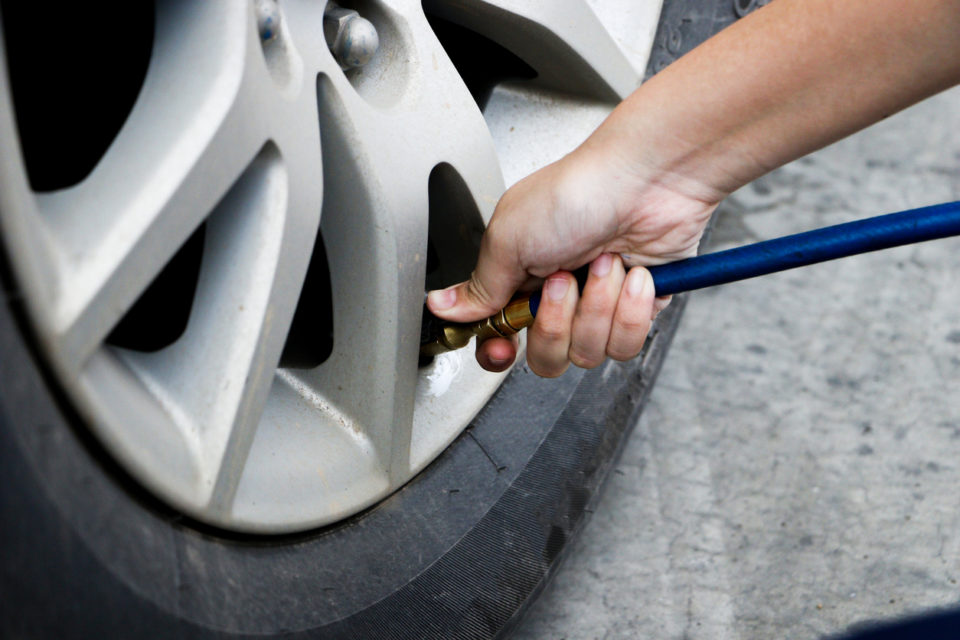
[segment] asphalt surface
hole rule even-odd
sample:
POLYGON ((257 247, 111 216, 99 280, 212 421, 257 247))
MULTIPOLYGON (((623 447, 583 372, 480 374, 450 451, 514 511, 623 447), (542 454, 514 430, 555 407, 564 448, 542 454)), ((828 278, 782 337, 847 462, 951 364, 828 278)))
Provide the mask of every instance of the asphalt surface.
MULTIPOLYGON (((694 293, 650 401, 608 485, 605 496, 565 565, 515 634, 517 640, 617 638, 817 638, 844 631, 852 625, 960 603, 960 308, 960 238, 872 254, 694 293)), ((960 88, 906 110, 863 132, 783 168, 733 194, 721 208, 711 251, 867 216, 960 199, 960 88)))

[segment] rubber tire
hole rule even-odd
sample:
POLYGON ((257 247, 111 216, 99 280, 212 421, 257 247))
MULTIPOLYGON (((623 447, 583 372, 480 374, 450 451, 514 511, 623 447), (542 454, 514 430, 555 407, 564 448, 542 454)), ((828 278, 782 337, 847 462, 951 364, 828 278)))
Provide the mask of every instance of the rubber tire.
MULTIPOLYGON (((611 363, 589 372, 573 368, 559 380, 542 380, 518 366, 486 408, 441 457, 404 488, 369 511, 337 525, 303 535, 271 538, 245 538, 210 529, 180 517, 145 492, 105 454, 71 411, 35 349, 8 270, 4 264, 5 295, 0 316, 0 637, 108 637, 209 638, 256 636, 347 638, 489 638, 506 634, 550 578, 590 514, 604 480, 642 408, 686 302, 681 295, 660 317, 643 355, 628 364, 611 363)), ((650 66, 650 74, 735 19, 734 0, 666 1, 650 66)))

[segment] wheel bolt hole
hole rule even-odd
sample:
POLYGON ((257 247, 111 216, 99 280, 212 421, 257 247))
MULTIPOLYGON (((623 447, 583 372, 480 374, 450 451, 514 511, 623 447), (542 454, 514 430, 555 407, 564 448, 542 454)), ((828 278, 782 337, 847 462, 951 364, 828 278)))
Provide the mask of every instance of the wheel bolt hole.
POLYGON ((275 82, 283 88, 291 88, 294 84, 294 79, 298 76, 297 72, 302 69, 302 62, 294 47, 288 32, 283 15, 277 0, 254 0, 254 10, 256 18, 256 25, 267 67, 275 82))

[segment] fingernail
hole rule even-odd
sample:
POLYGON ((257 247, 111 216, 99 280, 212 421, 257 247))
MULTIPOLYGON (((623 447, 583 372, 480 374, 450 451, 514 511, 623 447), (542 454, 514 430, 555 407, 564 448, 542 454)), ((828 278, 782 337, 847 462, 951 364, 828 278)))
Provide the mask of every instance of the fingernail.
POLYGON ((549 299, 553 301, 560 301, 564 298, 569 287, 569 282, 567 278, 563 277, 551 277, 546 282, 544 288, 549 299))
POLYGON ((590 271, 594 276, 603 277, 609 273, 612 265, 612 258, 611 254, 605 253, 602 254, 591 263, 590 271))
POLYGON ((641 296, 645 288, 647 277, 643 270, 639 269, 630 269, 632 270, 628 273, 626 286, 628 295, 635 297, 641 296))
POLYGON ((509 359, 505 359, 492 357, 489 357, 488 360, 490 364, 496 367, 501 367, 508 363, 509 363, 509 359))
POLYGON ((445 310, 453 307, 456 301, 456 290, 452 288, 448 289, 429 291, 428 298, 429 306, 433 309, 439 311, 445 310))

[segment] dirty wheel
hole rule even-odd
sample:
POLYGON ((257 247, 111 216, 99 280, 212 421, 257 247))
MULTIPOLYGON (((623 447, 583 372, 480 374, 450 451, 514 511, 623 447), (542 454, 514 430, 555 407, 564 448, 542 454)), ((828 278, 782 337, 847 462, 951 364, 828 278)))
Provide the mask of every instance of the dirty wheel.
POLYGON ((542 586, 584 516, 652 381, 683 305, 664 315, 640 360, 542 382, 520 366, 504 376, 482 372, 467 349, 424 362, 417 355, 423 291, 465 279, 474 263, 480 236, 504 185, 570 150, 640 81, 647 64, 654 71, 733 18, 736 2, 693 14, 683 2, 666 2, 659 26, 659 3, 567 1, 538 6, 517 2, 256 0, 218 3, 105 3, 98 12, 41 10, 29 3, 3 2, 0 65, 0 226, 6 303, 0 309, 0 504, 4 635, 167 636, 314 634, 324 637, 487 637, 502 632, 542 586))

